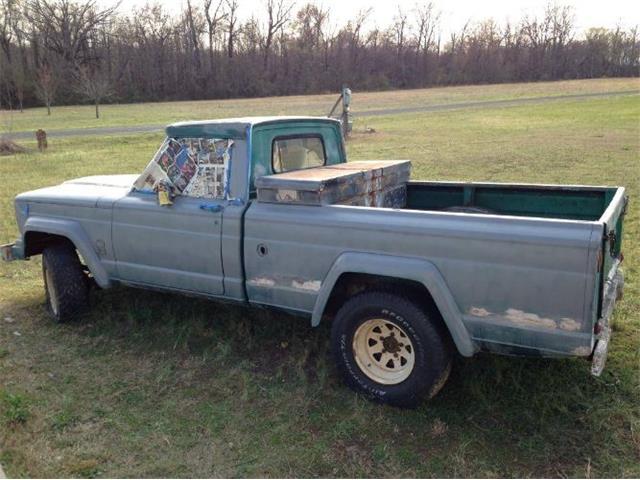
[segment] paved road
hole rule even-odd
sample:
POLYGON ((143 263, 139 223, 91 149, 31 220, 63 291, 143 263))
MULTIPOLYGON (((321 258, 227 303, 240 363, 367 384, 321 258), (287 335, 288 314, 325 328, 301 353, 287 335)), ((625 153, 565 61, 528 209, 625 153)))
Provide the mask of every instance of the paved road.
MULTIPOLYGON (((60 130, 47 130, 47 138, 58 137, 91 136, 110 135, 122 135, 138 133, 161 132, 165 125, 143 125, 141 126, 120 126, 108 127, 86 128, 75 128, 60 130)), ((20 131, 11 133, 11 138, 16 139, 35 139, 35 131, 20 131)))
MULTIPOLYGON (((393 108, 375 109, 359 112, 353 111, 355 118, 364 117, 401 114, 408 113, 431 112, 472 108, 505 107, 541 103, 552 101, 572 99, 585 99, 597 97, 605 97, 640 94, 640 91, 628 90, 630 91, 621 91, 537 97, 510 99, 504 100, 475 101, 456 103, 452 103, 393 108)), ((76 128, 60 130, 47 130, 48 137, 61 137, 107 135, 121 135, 139 133, 161 132, 165 125, 142 125, 138 126, 123 126, 88 128, 76 128)), ((30 139, 34 137, 34 131, 22 131, 11 134, 13 139, 30 139)))
POLYGON ((605 92, 582 94, 573 94, 554 96, 522 98, 502 100, 477 101, 473 102, 451 103, 435 105, 429 105, 410 107, 379 109, 381 110, 370 110, 358 113, 358 112, 353 113, 356 117, 363 116, 370 116, 393 115, 398 114, 461 109, 472 108, 501 107, 516 106, 528 104, 543 103, 551 101, 573 99, 586 99, 596 97, 603 97, 629 95, 635 95, 640 94, 640 91, 616 91, 614 92, 605 92))

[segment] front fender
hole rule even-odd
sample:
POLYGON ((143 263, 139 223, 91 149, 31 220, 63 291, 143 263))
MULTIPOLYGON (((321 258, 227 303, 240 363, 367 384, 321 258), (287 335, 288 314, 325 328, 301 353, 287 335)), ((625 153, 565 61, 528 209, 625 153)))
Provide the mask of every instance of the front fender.
POLYGON ((47 218, 34 216, 28 218, 24 224, 23 235, 25 239, 29 232, 39 232, 57 235, 68 238, 74 245, 86 263, 97 284, 103 288, 108 288, 111 284, 109 276, 102 264, 98 256, 94 250, 90 239, 82 227, 77 221, 63 219, 47 218))
POLYGON ((335 261, 324 280, 316 301, 312 315, 312 326, 318 326, 333 289, 340 276, 345 273, 356 273, 376 275, 380 275, 419 282, 427 288, 441 314, 455 344, 460 354, 467 357, 471 356, 478 350, 462 321, 462 316, 440 272, 434 264, 422 259, 367 253, 348 252, 340 255, 335 261))

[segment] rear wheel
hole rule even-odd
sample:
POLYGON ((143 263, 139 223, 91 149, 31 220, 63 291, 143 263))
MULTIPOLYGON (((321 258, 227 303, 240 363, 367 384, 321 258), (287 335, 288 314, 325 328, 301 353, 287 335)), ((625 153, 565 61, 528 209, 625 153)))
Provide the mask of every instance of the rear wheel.
POLYGON ((428 312, 408 298, 401 295, 383 292, 365 292, 354 297, 345 303, 337 314, 332 327, 332 349, 337 366, 347 384, 353 389, 377 401, 403 407, 414 407, 423 399, 435 395, 444 384, 450 371, 451 357, 448 339, 439 324, 436 311, 428 312))
POLYGON ((87 277, 74 248, 70 243, 60 243, 47 247, 43 252, 42 261, 47 310, 56 322, 64 322, 74 319, 84 311, 88 303, 89 286, 87 277))

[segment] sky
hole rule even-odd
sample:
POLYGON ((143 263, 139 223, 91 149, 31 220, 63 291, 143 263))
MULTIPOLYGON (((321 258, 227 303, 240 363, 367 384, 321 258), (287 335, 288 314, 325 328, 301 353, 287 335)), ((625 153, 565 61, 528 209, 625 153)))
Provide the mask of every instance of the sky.
MULTIPOLYGON (((436 7, 441 13, 441 23, 443 36, 460 28, 468 21, 492 18, 500 23, 508 19, 518 20, 526 13, 533 15, 540 15, 550 0, 433 0, 436 7)), ((640 0, 559 0, 556 4, 573 6, 576 29, 581 32, 590 27, 614 27, 619 24, 626 29, 640 24, 640 0)), ((390 25, 399 8, 409 12, 416 6, 416 0, 315 0, 314 3, 329 9, 332 23, 341 26, 349 19, 354 18, 359 11, 373 8, 368 21, 369 28, 375 25, 383 27, 390 25)), ((240 0, 239 16, 244 19, 264 11, 264 0, 240 0)), ((171 11, 180 11, 181 7, 186 4, 186 0, 155 0, 171 11)), ((143 5, 148 0, 123 0, 119 10, 124 13, 134 7, 143 5)), ((98 0, 101 5, 113 5, 113 0, 98 0)), ((296 0, 296 5, 304 5, 308 0, 296 0)), ((201 4, 203 0, 192 0, 192 4, 201 4)))

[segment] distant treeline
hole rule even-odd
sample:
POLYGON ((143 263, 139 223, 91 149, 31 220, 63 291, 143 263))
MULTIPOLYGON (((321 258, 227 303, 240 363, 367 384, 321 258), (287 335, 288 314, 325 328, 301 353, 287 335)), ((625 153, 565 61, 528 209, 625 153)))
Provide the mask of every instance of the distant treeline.
POLYGON ((336 27, 327 10, 313 4, 297 5, 286 0, 264 0, 247 21, 238 20, 239 0, 189 0, 181 13, 171 13, 158 4, 149 4, 130 13, 118 13, 118 7, 102 8, 94 1, 52 0, 0 0, 0 107, 16 109, 28 106, 92 102, 97 104, 107 101, 125 102, 262 96, 337 91, 344 83, 357 90, 422 87, 436 85, 491 83, 639 75, 640 40, 637 27, 629 30, 594 28, 577 34, 571 8, 551 4, 538 16, 523 16, 518 22, 499 24, 492 20, 478 20, 442 38, 439 12, 433 3, 426 3, 409 10, 399 10, 384 28, 374 28, 368 10, 336 27))

